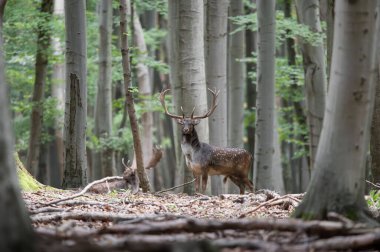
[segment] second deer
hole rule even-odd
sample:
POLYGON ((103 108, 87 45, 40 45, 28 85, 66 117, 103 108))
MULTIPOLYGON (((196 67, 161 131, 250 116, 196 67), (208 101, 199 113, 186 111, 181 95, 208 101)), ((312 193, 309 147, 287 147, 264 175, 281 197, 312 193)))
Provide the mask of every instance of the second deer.
POLYGON ((252 155, 246 150, 238 148, 225 148, 213 146, 199 141, 195 126, 200 123, 200 120, 209 117, 214 111, 217 106, 217 102, 216 102, 219 91, 218 92, 207 89, 212 93, 213 97, 212 105, 204 115, 198 116, 194 116, 195 106, 190 116, 171 114, 168 110, 165 104, 165 94, 171 89, 168 89, 160 93, 160 101, 165 110, 165 114, 176 120, 182 127, 182 138, 181 145, 182 151, 185 156, 187 166, 192 172, 195 178, 195 190, 199 193, 200 177, 202 175, 202 193, 206 191, 208 176, 211 175, 224 175, 225 177, 223 181, 226 182, 228 178, 240 188, 240 194, 244 194, 245 188, 247 186, 252 193, 253 191, 253 183, 247 178, 253 161, 252 155))

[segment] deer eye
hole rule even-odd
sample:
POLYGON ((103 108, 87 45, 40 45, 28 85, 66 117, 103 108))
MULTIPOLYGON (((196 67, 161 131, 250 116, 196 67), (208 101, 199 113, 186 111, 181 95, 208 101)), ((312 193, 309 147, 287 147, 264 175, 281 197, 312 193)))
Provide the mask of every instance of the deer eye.
POLYGON ((177 119, 177 123, 178 123, 182 125, 184 124, 184 123, 183 119, 177 119))
POLYGON ((200 123, 200 120, 198 119, 196 119, 191 122, 193 123, 191 124, 196 125, 200 123))

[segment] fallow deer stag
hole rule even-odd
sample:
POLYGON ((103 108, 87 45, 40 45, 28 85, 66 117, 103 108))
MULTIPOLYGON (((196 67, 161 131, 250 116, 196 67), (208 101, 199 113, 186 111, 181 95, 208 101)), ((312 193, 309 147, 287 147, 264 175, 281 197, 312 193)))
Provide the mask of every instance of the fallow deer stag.
POLYGON ((224 175, 225 177, 223 181, 226 182, 228 178, 240 188, 240 194, 244 194, 245 187, 249 188, 252 193, 253 189, 253 184, 248 178, 249 171, 253 160, 252 155, 244 149, 234 148, 223 148, 210 145, 199 141, 195 126, 200 123, 200 120, 209 117, 214 111, 217 106, 217 102, 216 102, 219 91, 218 92, 207 89, 212 93, 213 97, 212 105, 204 115, 200 116, 194 116, 195 106, 190 116, 185 116, 181 106, 183 116, 172 114, 169 112, 165 104, 165 94, 171 89, 168 89, 160 93, 160 101, 167 115, 176 120, 182 127, 182 138, 181 145, 182 151, 185 156, 187 167, 192 170, 192 172, 196 180, 195 183, 195 190, 199 193, 200 176, 202 176, 202 193, 205 192, 209 175, 224 175))

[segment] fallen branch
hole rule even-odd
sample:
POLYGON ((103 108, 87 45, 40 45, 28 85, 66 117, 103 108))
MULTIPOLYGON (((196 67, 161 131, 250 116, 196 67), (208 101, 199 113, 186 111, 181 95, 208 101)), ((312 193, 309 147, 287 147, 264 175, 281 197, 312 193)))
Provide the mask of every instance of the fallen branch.
POLYGON ((119 176, 113 176, 109 177, 106 177, 99 180, 94 181, 86 186, 83 190, 76 194, 72 195, 68 197, 63 198, 45 203, 40 204, 43 206, 45 206, 52 205, 61 202, 73 199, 79 197, 83 195, 92 187, 97 184, 98 184, 102 183, 106 181, 117 180, 124 180, 124 178, 119 176))
POLYGON ((193 183, 195 181, 195 177, 193 180, 180 185, 176 186, 166 189, 156 192, 153 194, 157 194, 173 190, 177 188, 182 187, 189 184, 193 183))
POLYGON ((366 180, 367 184, 368 183, 374 187, 378 189, 380 189, 380 185, 374 183, 370 181, 366 180))

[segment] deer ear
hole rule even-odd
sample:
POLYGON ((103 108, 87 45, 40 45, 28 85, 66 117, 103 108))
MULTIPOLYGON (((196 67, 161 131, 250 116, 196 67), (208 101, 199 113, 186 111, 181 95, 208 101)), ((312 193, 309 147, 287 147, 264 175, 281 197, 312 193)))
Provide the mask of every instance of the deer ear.
POLYGON ((193 119, 192 122, 193 125, 196 125, 200 123, 200 120, 198 119, 193 119))
POLYGON ((183 125, 184 124, 183 119, 177 119, 177 123, 183 125))

